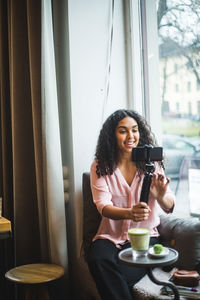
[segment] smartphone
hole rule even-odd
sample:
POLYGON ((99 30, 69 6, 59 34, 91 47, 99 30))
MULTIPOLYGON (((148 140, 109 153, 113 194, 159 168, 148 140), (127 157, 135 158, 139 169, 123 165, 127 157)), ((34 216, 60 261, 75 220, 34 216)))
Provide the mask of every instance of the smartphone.
POLYGON ((135 148, 132 149, 132 161, 142 161, 146 162, 151 161, 162 161, 163 159, 163 148, 161 147, 154 147, 150 145, 146 145, 142 146, 139 146, 135 148))

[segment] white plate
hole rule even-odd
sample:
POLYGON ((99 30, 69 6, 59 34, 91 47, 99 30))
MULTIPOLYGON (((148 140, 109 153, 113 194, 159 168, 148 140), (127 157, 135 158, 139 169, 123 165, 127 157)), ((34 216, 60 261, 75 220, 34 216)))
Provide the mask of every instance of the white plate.
POLYGON ((148 252, 150 256, 151 255, 153 257, 157 257, 157 258, 166 256, 169 252, 169 249, 165 247, 163 247, 163 249, 161 253, 160 254, 156 254, 154 253, 154 249, 155 248, 151 247, 148 252))

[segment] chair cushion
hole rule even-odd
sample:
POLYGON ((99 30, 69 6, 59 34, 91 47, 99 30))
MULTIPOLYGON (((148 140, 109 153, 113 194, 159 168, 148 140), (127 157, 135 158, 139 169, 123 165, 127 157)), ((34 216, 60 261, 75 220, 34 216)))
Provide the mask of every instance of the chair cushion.
POLYGON ((161 240, 164 245, 175 249, 179 252, 179 256, 178 260, 175 264, 177 268, 181 269, 192 270, 200 270, 200 222, 198 219, 188 218, 179 218, 172 215, 166 215, 164 214, 160 216, 161 220, 161 223, 158 229, 161 236, 161 240))

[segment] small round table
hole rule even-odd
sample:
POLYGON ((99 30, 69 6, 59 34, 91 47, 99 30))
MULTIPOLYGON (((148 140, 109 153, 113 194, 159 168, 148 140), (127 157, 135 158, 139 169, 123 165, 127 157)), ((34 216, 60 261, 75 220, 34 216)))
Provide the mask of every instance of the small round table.
POLYGON ((123 262, 130 265, 140 267, 146 267, 147 269, 147 273, 149 277, 152 281, 153 282, 159 285, 168 286, 172 289, 173 292, 175 297, 174 298, 175 300, 179 300, 180 298, 179 293, 176 287, 173 283, 170 282, 160 281, 154 277, 152 270, 155 267, 161 267, 165 266, 170 265, 177 261, 178 257, 178 252, 172 248, 168 248, 169 252, 166 256, 162 257, 152 257, 148 254, 147 256, 142 256, 135 258, 132 253, 132 248, 128 248, 124 250, 122 250, 119 254, 119 259, 123 262))
POLYGON ((9 280, 16 283, 20 284, 24 284, 26 288, 25 291, 25 300, 34 300, 38 299, 45 300, 50 300, 47 287, 44 284, 55 280, 59 278, 64 275, 64 268, 60 266, 53 264, 44 264, 40 263, 38 264, 32 264, 22 265, 14 268, 5 273, 5 277, 9 280))

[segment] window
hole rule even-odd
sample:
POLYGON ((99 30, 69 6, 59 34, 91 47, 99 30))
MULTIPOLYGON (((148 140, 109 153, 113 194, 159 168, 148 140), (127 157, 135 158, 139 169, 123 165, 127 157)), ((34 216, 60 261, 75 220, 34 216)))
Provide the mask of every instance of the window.
POLYGON ((191 92, 191 82, 189 80, 187 83, 187 91, 190 92, 191 92))
POLYGON ((179 85, 177 84, 175 84, 175 91, 178 92, 179 92, 179 85))
MULTIPOLYGON (((169 113, 162 112, 163 132, 166 134, 163 137, 163 147, 165 152, 168 157, 169 163, 165 172, 171 176, 173 185, 177 198, 177 214, 190 216, 194 213, 190 208, 199 203, 195 210, 200 211, 200 203, 194 199, 194 192, 191 197, 190 189, 191 181, 195 178, 190 176, 191 170, 199 168, 200 154, 200 131, 199 104, 200 90, 198 85, 194 92, 191 87, 200 80, 200 71, 197 63, 197 59, 200 48, 199 40, 200 18, 200 10, 199 1, 181 0, 168 1, 158 0, 157 3, 158 37, 159 57, 160 65, 164 60, 167 65, 166 75, 164 79, 160 73, 160 83, 165 81, 165 93, 162 100, 170 99, 169 109, 169 113), (172 98, 171 90, 173 90, 174 81, 176 81, 175 86, 175 92, 172 98), (174 67, 174 73, 169 69, 172 64, 174 67), (188 93, 190 93, 190 101, 188 98, 188 93)), ((196 196, 200 191, 196 185, 196 196)))
POLYGON ((200 121, 200 101, 197 101, 197 112, 198 118, 200 121))
POLYGON ((192 116, 192 106, 191 102, 188 102, 188 115, 192 116))
POLYGON ((200 89, 200 83, 197 79, 196 84, 196 88, 198 92, 200 89))
POLYGON ((141 31, 143 55, 144 95, 145 104, 144 102, 146 116, 159 141, 163 141, 163 146, 166 157, 166 175, 171 176, 171 186, 176 194, 177 200, 175 214, 183 216, 190 217, 194 215, 194 202, 200 217, 200 201, 194 200, 194 194, 199 195, 200 191, 200 186, 192 184, 193 178, 190 174, 194 174, 193 169, 199 170, 200 164, 200 86, 199 52, 200 52, 199 34, 200 30, 200 9, 199 0, 143 0, 133 1, 134 2, 140 3, 141 15, 141 31), (190 193, 190 186, 195 186, 195 193, 190 193), (191 88, 196 85, 196 90, 191 88), (159 78, 159 86, 156 84, 159 78), (188 93, 190 93, 190 99, 188 99, 188 93))

